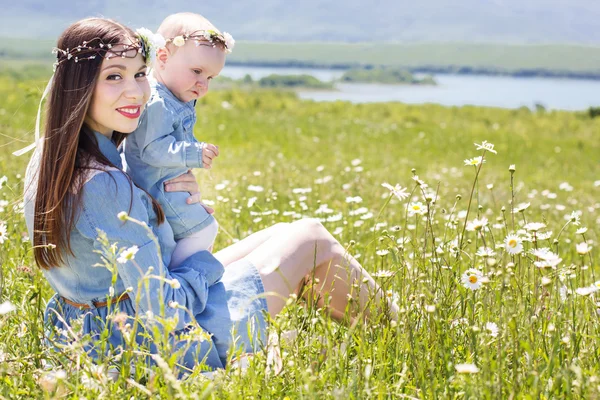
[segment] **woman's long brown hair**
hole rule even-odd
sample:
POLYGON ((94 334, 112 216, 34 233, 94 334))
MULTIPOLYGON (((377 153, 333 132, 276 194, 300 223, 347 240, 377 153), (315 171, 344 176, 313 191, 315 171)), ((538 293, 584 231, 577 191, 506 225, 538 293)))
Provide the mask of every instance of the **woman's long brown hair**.
MULTIPOLYGON (((47 114, 41 159, 39 165, 35 206, 33 240, 35 261, 41 268, 48 269, 63 264, 65 255, 72 254, 70 236, 81 206, 83 180, 79 177, 92 167, 91 163, 109 167, 115 167, 101 152, 93 132, 84 122, 89 108, 105 54, 101 53, 98 57, 77 62, 73 60, 63 60, 56 69, 51 90, 48 97, 47 114)), ((85 41, 91 46, 98 45, 99 41, 108 44, 124 43, 129 39, 135 38, 135 34, 128 28, 114 21, 100 18, 89 18, 77 22, 68 27, 59 38, 57 46, 60 49, 74 49, 85 41)), ((160 223, 164 222, 164 214, 156 201, 152 199, 154 210, 160 223)), ((112 139, 119 145, 126 135, 115 131, 112 139)))

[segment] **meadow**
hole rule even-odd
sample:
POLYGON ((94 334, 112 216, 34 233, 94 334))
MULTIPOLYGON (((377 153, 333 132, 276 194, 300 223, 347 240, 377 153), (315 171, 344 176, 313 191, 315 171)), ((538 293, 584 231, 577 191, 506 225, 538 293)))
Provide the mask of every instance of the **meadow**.
POLYGON ((382 314, 348 328, 334 322, 308 300, 290 299, 285 313, 271 323, 274 334, 296 328, 299 336, 282 344, 283 369, 277 374, 267 368, 266 356, 259 352, 244 371, 231 367, 208 378, 198 367, 187 380, 175 381, 172 357, 145 376, 143 361, 134 366, 139 371, 133 378, 125 367, 113 380, 107 372, 118 360, 95 365, 76 346, 61 355, 44 347, 43 309, 53 292, 34 263, 22 212, 22 181, 28 157, 12 157, 11 152, 31 143, 38 101, 46 80, 29 74, 4 72, 0 80, 0 399, 27 398, 337 398, 499 399, 600 398, 600 298, 600 269, 597 262, 598 228, 600 221, 599 118, 591 119, 586 113, 540 112, 472 107, 453 108, 433 105, 322 103, 298 100, 294 93, 268 90, 216 90, 198 104, 197 138, 220 145, 221 154, 211 171, 197 171, 204 199, 215 208, 222 230, 215 245, 217 249, 273 224, 311 217, 318 218, 374 276, 401 311, 397 324, 382 314))

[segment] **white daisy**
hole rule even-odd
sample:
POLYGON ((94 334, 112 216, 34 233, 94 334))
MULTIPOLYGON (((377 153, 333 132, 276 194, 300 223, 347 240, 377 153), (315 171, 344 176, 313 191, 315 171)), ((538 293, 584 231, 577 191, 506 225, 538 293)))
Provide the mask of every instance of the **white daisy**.
POLYGON ((578 287, 575 291, 576 294, 583 296, 587 296, 596 292, 597 290, 598 292, 598 288, 595 284, 590 286, 579 288, 578 287))
POLYGON ((477 219, 477 218, 467 224, 466 229, 468 231, 479 231, 483 229, 483 228, 487 226, 488 222, 487 218, 483 217, 481 219, 477 219))
POLYGON ((528 223, 523 227, 523 228, 528 231, 535 232, 539 231, 541 229, 546 227, 547 226, 543 223, 532 222, 528 223))
POLYGON ((292 191, 292 193, 297 194, 306 194, 312 192, 312 188, 308 187, 309 188, 294 188, 292 191))
POLYGON ((549 239, 552 235, 553 232, 552 231, 549 231, 545 232, 538 232, 536 235, 536 239, 539 240, 544 240, 549 239))
POLYGON ((483 163, 485 163, 485 161, 482 156, 478 156, 470 159, 465 159, 464 161, 464 165, 467 166, 478 166, 483 163))
POLYGON ((521 212, 527 209, 531 204, 532 203, 529 202, 525 203, 519 203, 513 210, 513 212, 518 213, 516 212, 521 212))
POLYGON ((467 289, 475 290, 479 289, 482 285, 484 278, 482 272, 476 269, 468 269, 462 276, 461 280, 464 287, 469 288, 467 289))
POLYGON ((427 207, 421 202, 412 202, 407 205, 407 207, 409 216, 412 216, 416 214, 423 215, 427 213, 427 207))
POLYGON ((347 202, 345 203, 357 203, 357 204, 362 202, 363 200, 360 196, 356 196, 352 197, 353 196, 348 196, 345 201, 347 202))
POLYGON ((0 304, 0 315, 3 315, 12 312, 16 310, 16 306, 9 301, 5 301, 4 303, 0 304))
POLYGON ((392 186, 389 184, 385 182, 381 185, 391 191, 392 195, 393 194, 401 201, 409 197, 409 193, 406 192, 407 188, 403 188, 398 184, 394 185, 396 186, 392 186))
POLYGON ((587 242, 583 242, 576 245, 576 250, 578 254, 583 255, 584 255, 590 252, 592 248, 593 247, 589 246, 587 242))
POLYGON ((421 179, 420 179, 418 175, 414 175, 412 178, 418 185, 424 188, 429 186, 421 179))
POLYGON ((395 272, 388 270, 381 270, 372 274, 373 277, 376 278, 388 278, 394 276, 395 272))
POLYGON ((582 227, 576 230, 576 234, 581 234, 581 235, 585 234, 588 230, 588 228, 586 227, 582 227))
POLYGON ((0 244, 3 244, 7 238, 7 227, 5 223, 0 223, 0 244))
POLYGON ((565 219, 570 221, 572 223, 577 226, 580 225, 580 215, 578 211, 573 211, 571 214, 565 215, 565 219))
POLYGON ((456 364, 455 367, 457 373, 462 374, 474 374, 479 372, 479 368, 475 365, 473 364, 456 364))
POLYGON ((491 322, 487 322, 485 326, 485 328, 490 334, 490 336, 495 337, 497 337, 499 333, 499 329, 496 323, 491 322))
POLYGON ((138 246, 134 245, 121 253, 117 260, 119 263, 123 264, 134 259, 135 255, 138 251, 139 250, 138 246))
POLYGON ((494 144, 490 143, 486 141, 484 141, 480 144, 474 143, 476 147, 476 150, 483 150, 488 151, 492 153, 497 154, 497 152, 498 151, 494 150, 494 144))
POLYGON ((476 253, 476 255, 485 258, 492 257, 496 254, 494 250, 488 247, 480 247, 476 253))
POLYGON ((264 190, 265 189, 261 186, 257 185, 249 185, 247 188, 247 190, 255 192, 263 192, 264 190))
POLYGON ((223 36, 225 43, 227 49, 226 50, 227 53, 231 53, 235 45, 235 41, 231 34, 230 34, 227 32, 223 32, 223 36))
POLYGON ((560 190, 568 191, 572 191, 573 189, 573 188, 568 182, 564 182, 560 184, 559 187, 560 190))
POLYGON ((539 268, 554 268, 563 260, 559 256, 551 251, 547 248, 541 248, 543 249, 533 250, 532 254, 540 259, 540 260, 534 262, 534 265, 539 268))
POLYGON ((509 234, 505 239, 505 248, 508 253, 513 255, 520 254, 523 250, 522 240, 521 240, 519 236, 513 234, 509 234))
POLYGON ((543 248, 533 249, 531 250, 531 254, 540 259, 545 260, 555 258, 558 256, 552 252, 549 248, 545 247, 543 248))
POLYGON ((181 36, 175 36, 177 37, 173 38, 172 42, 175 46, 180 47, 184 45, 185 45, 185 41, 184 37, 180 35, 181 36))

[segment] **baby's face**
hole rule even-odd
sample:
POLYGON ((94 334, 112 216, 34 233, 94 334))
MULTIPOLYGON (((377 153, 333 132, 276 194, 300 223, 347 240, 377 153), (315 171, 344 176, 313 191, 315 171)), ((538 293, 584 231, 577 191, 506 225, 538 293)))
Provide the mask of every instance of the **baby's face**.
POLYGON ((225 53, 220 47, 212 47, 209 42, 203 42, 197 47, 195 41, 189 40, 182 46, 177 48, 175 52, 170 54, 159 72, 163 82, 174 95, 183 102, 187 102, 201 98, 208 92, 209 82, 219 74, 223 68, 225 63, 225 53))

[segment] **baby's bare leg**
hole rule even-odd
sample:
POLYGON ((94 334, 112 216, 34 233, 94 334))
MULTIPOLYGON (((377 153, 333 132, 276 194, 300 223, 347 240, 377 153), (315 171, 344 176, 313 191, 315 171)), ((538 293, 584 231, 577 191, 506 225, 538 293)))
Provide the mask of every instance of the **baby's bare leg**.
MULTIPOLYGON (((257 267, 262 278, 266 293, 267 302, 271 316, 275 316, 282 310, 289 295, 297 292, 303 281, 313 279, 314 287, 320 306, 324 305, 324 297, 329 296, 328 310, 335 319, 342 320, 350 297, 358 303, 358 310, 353 310, 352 318, 362 311, 367 312, 369 301, 379 305, 384 294, 371 277, 354 258, 350 256, 339 242, 316 220, 305 219, 291 224, 283 232, 268 239, 248 255, 247 259, 257 267)), ((393 319, 397 319, 397 307, 389 302, 389 309, 393 319)))

